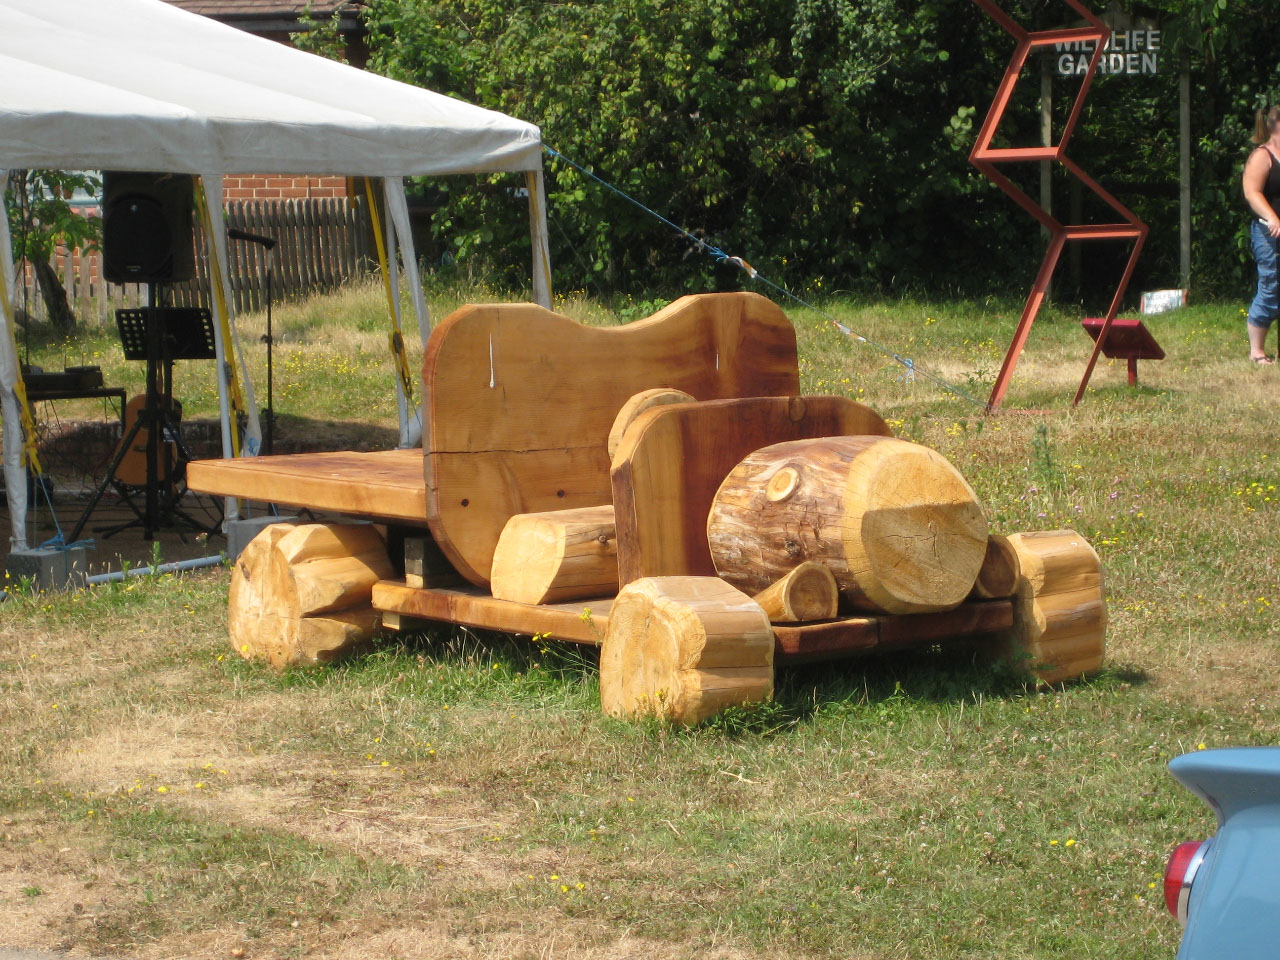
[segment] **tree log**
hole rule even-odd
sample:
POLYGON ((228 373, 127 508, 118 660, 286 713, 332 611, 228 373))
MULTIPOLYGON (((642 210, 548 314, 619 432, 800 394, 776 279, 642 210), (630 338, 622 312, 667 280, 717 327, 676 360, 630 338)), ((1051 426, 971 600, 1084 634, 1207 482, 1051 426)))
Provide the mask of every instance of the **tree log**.
POLYGON ((394 574, 381 534, 369 524, 274 524, 265 528, 240 554, 232 573, 227 620, 233 648, 248 659, 265 659, 275 668, 329 662, 370 640, 380 618, 370 603, 373 584, 394 574))
POLYGON ((31 261, 50 324, 58 333, 65 334, 72 332, 76 326, 76 317, 69 300, 68 296, 55 268, 47 261, 37 257, 31 261))
POLYGON ((1014 628, 1002 637, 1002 653, 1016 666, 1042 684, 1053 684, 1094 672, 1101 667, 1105 653, 1106 612, 1102 571, 1098 556, 1086 539, 1072 530, 1016 534, 1008 538, 1021 568, 1014 600, 1014 628))
POLYGON ((997 534, 990 534, 988 540, 986 553, 970 596, 973 599, 1003 599, 1013 596, 1017 588, 1020 571, 1018 556, 1007 537, 997 534))
POLYGON ((622 589, 612 604, 600 659, 600 689, 602 708, 610 715, 623 717, 656 716, 684 725, 694 725, 730 706, 772 699, 774 636, 765 612, 751 598, 713 577, 661 577, 636 580, 622 589))
POLYGON ((835 618, 838 609, 839 589, 834 576, 826 565, 808 560, 798 566, 781 579, 754 597, 772 623, 793 623, 835 618))
POLYGON ((495 549, 491 577, 492 595, 498 599, 533 604, 544 604, 608 596, 616 592, 618 585, 617 545, 613 505, 516 515, 506 523, 495 549))
POLYGON ((654 407, 669 404, 694 402, 695 398, 686 392, 670 388, 655 388, 638 393, 629 398, 616 416, 608 435, 608 453, 611 461, 619 446, 628 426, 643 412, 654 407))
POLYGON ((949 462, 933 450, 892 437, 850 436, 791 441, 756 450, 731 471, 717 493, 708 516, 708 542, 717 573, 731 584, 751 594, 758 593, 805 560, 819 561, 831 569, 849 609, 900 614, 942 611, 959 605, 972 589, 986 553, 987 521, 971 487, 949 462))

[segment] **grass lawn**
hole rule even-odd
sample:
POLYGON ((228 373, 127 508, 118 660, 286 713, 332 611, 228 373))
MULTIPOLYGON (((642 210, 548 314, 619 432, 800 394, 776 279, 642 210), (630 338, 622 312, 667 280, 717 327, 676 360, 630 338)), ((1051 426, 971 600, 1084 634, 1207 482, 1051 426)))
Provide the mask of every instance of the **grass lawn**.
MULTIPOLYGON (((373 655, 327 670, 276 675, 233 654, 225 637, 226 570, 144 579, 61 596, 20 593, 0 607, 0 945, 70 949, 78 955, 172 957, 861 958, 1172 958, 1179 930, 1162 903, 1161 872, 1172 845, 1211 833, 1213 816, 1166 774, 1169 758, 1202 747, 1276 743, 1280 728, 1280 634, 1272 617, 1280 543, 1280 449, 1274 440, 1280 369, 1248 364, 1241 306, 1196 306, 1149 321, 1169 357, 1141 365, 1139 389, 1129 389, 1123 361, 1101 362, 1083 404, 1069 408, 1090 344, 1070 310, 1039 319, 1000 417, 943 390, 808 311, 794 310, 806 392, 848 394, 880 411, 899 435, 937 448, 970 479, 997 533, 1073 527, 1095 545, 1107 570, 1109 667, 1094 680, 1036 692, 957 653, 931 650, 780 673, 777 702, 684 732, 601 717, 594 652, 452 629, 383 642, 373 655)), ((391 375, 375 291, 361 290, 278 311, 277 407, 298 417, 392 424, 391 375)), ((1021 304, 832 301, 825 308, 842 322, 977 398, 986 398, 1021 304)), ((33 347, 33 359, 112 364, 107 334, 33 347)), ((178 371, 188 417, 213 413, 207 368, 178 371)), ((563 310, 590 322, 618 322, 592 301, 570 297, 563 310)), ((437 316, 480 291, 434 297, 437 316)), ((260 334, 261 318, 248 317, 246 338, 260 334)))

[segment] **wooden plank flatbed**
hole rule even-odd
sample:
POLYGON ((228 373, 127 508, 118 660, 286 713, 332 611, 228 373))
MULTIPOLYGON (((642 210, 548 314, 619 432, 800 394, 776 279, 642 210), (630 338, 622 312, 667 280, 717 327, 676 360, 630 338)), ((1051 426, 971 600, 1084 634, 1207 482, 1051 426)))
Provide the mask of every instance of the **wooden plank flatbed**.
POLYGON ((427 521, 422 449, 363 452, 326 452, 221 460, 193 461, 187 465, 187 484, 192 490, 240 499, 308 508, 314 511, 340 514, 426 527, 427 521))
MULTIPOLYGON (((853 617, 801 624, 774 624, 775 663, 798 664, 950 641, 1013 627, 1013 603, 1007 599, 967 603, 948 612, 901 616, 853 617)), ((543 634, 561 640, 597 645, 603 643, 613 597, 556 604, 535 605, 495 599, 478 587, 411 587, 401 582, 384 581, 373 586, 373 608, 383 613, 418 620, 431 620, 524 635, 543 634)))

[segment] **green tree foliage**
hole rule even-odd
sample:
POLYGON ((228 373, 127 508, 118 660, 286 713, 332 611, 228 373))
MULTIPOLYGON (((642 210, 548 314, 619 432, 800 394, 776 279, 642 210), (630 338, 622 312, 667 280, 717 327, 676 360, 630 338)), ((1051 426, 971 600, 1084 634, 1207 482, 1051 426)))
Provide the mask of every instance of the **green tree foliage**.
POLYGON ((1276 53, 1275 37, 1280 36, 1280 6, 1269 0, 1184 0, 1177 4, 1181 43, 1191 64, 1193 87, 1192 103, 1193 155, 1193 216, 1196 226, 1194 257, 1196 279, 1206 293, 1232 296, 1251 295, 1256 276, 1248 241, 1249 214, 1242 197, 1241 178, 1244 163, 1252 147, 1255 110, 1280 103, 1280 56, 1276 53))
POLYGON ((100 239, 100 219, 84 217, 74 210, 69 200, 78 189, 95 196, 100 186, 98 178, 84 173, 38 170, 11 171, 5 197, 15 261, 26 260, 35 272, 51 325, 65 333, 75 325, 75 317, 56 273, 49 262, 59 246, 71 251, 94 249, 100 239))
MULTIPOLYGON (((377 70, 537 122, 548 144, 692 232, 787 283, 877 287, 951 279, 977 269, 991 279, 1000 273, 964 240, 975 220, 1005 223, 1010 214, 967 164, 968 143, 951 126, 959 105, 949 93, 954 68, 948 47, 961 47, 981 24, 968 3, 952 0, 906 4, 901 0, 716 0, 683 6, 655 0, 557 3, 463 0, 445 5, 427 0, 378 0, 370 11, 372 66, 377 70)), ((549 195, 559 284, 591 283, 616 290, 736 285, 741 275, 700 254, 648 216, 559 161, 549 163, 549 195)), ((485 190, 449 195, 436 224, 462 255, 521 242, 523 204, 498 180, 485 190)))
MULTIPOLYGON (((708 0, 680 5, 664 0, 372 0, 367 10, 372 69, 538 123, 545 143, 725 252, 747 259, 768 277, 798 289, 925 289, 941 292, 1017 292, 1027 289, 1043 248, 1038 226, 970 166, 967 155, 1014 44, 971 0, 708 0)), ((1099 78, 1071 154, 1095 166, 1104 185, 1153 225, 1153 236, 1135 284, 1169 285, 1177 281, 1177 55, 1190 57, 1196 88, 1198 265, 1204 286, 1232 291, 1251 267, 1242 253, 1238 178, 1252 110, 1280 84, 1267 39, 1278 25, 1270 0, 1160 0, 1152 10, 1169 38, 1159 78, 1099 78)), ((546 167, 556 284, 608 292, 726 288, 746 282, 740 271, 717 262, 618 196, 554 157, 546 167)), ((458 259, 480 257, 518 283, 527 272, 527 230, 519 180, 503 175, 474 186, 455 179, 429 184, 440 205, 433 226, 458 259)), ((1006 8, 1033 29, 1067 25, 1075 15, 1053 0, 1013 0, 1006 8)), ((1026 71, 1018 91, 1029 120, 1006 131, 1013 142, 1037 143, 1038 68, 1026 71)), ((1034 195, 1034 169, 1025 185, 1034 195)))

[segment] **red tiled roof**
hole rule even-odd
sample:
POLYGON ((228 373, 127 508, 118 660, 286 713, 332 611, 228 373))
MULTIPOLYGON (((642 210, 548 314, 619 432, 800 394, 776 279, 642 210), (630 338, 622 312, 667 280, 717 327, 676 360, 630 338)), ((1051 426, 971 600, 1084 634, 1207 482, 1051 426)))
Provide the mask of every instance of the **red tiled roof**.
POLYGON ((230 19, 286 18, 295 20, 310 6, 312 19, 329 19, 337 9, 359 5, 348 0, 313 0, 309 3, 305 0, 168 0, 172 5, 188 11, 221 20, 230 19))

